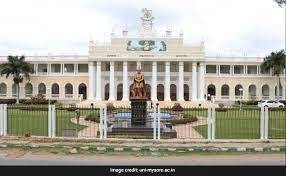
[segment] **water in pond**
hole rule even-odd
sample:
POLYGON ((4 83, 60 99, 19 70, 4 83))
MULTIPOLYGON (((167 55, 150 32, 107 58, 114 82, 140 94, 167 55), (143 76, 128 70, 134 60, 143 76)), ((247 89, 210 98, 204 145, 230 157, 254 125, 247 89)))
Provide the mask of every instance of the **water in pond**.
MULTIPOLYGON (((131 112, 122 112, 114 114, 113 113, 112 117, 117 118, 131 118, 131 112)), ((176 117, 176 116, 175 114, 165 113, 160 113, 160 117, 163 119, 171 119, 176 117)), ((152 118, 154 113, 152 112, 148 112, 148 116, 152 118)))

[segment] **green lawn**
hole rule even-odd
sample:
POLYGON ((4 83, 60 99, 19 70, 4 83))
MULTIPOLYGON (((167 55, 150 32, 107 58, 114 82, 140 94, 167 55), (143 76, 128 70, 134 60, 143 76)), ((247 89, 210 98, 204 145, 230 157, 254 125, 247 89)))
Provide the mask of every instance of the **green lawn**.
MULTIPOLYGON (((260 139, 260 109, 250 109, 241 111, 237 110, 229 110, 226 112, 216 112, 216 130, 215 135, 216 139, 260 139)), ((273 139, 276 138, 286 138, 286 113, 285 108, 284 110, 274 111, 269 111, 269 138, 273 139)), ((195 127, 196 130, 206 138, 207 138, 207 125, 203 125, 195 127)))
MULTIPOLYGON (((47 136, 48 134, 48 111, 42 111, 38 110, 32 111, 27 110, 13 109, 8 107, 7 113, 8 117, 8 135, 17 135, 21 136, 27 133, 31 133, 31 135, 43 136, 47 136)), ((75 112, 73 111, 61 110, 57 110, 56 113, 56 135, 61 137, 62 133, 62 129, 73 129, 80 130, 84 128, 86 126, 79 125, 72 123, 70 119, 75 117, 75 112)), ((83 109, 81 110, 80 111, 80 115, 86 115, 92 113, 98 113, 98 110, 83 109)))
MULTIPOLYGON (((225 112, 216 112, 216 139, 260 139, 260 109, 244 109, 242 112, 237 109, 231 109, 225 112)), ((48 112, 36 110, 36 111, 21 110, 12 106, 15 108, 8 107, 8 135, 23 135, 26 133, 30 133, 33 135, 44 136, 48 136, 48 112)), ((269 111, 269 138, 286 138, 286 109, 275 111, 269 111)), ((56 116, 56 135, 61 137, 63 129, 71 129, 80 130, 84 128, 84 126, 75 124, 69 120, 76 115, 74 111, 61 110, 57 109, 56 116)), ((207 118, 207 109, 185 109, 183 113, 190 115, 203 117, 207 118)), ((196 126, 195 129, 207 139, 207 125, 196 126)), ((80 116, 91 114, 91 113, 98 114, 98 109, 80 109, 80 116)), ((161 112, 171 112, 170 110, 162 109, 161 112)))

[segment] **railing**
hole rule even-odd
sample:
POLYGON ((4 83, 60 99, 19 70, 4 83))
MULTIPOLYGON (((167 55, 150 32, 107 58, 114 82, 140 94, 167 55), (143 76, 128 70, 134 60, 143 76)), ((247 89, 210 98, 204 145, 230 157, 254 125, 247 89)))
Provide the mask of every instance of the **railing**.
POLYGON ((34 95, 32 94, 25 94, 25 97, 32 97, 34 95))
POLYGON ((65 98, 73 98, 73 94, 65 94, 65 98))
MULTIPOLYGON (((173 138, 184 139, 197 139, 201 140, 224 139, 286 139, 286 108, 270 108, 266 111, 257 107, 253 108, 242 107, 242 109, 236 108, 184 108, 180 107, 166 108, 160 108, 155 105, 148 107, 144 125, 132 125, 133 112, 131 108, 115 108, 109 105, 102 111, 98 108, 92 106, 86 107, 73 106, 69 105, 60 107, 56 107, 51 104, 49 109, 47 105, 8 105, 6 117, 7 119, 7 135, 16 136, 36 136, 94 138, 99 138, 101 133, 100 130, 104 127, 99 123, 103 123, 106 118, 106 126, 107 138, 129 138, 133 139, 142 138, 153 139, 156 129, 160 131, 160 139, 167 139, 173 138)), ((5 117, 0 107, 0 118, 5 117)), ((2 128, 0 124, 0 132, 2 128)))
POLYGON ((0 94, 0 97, 6 97, 8 95, 6 94, 0 94))
POLYGON ((231 97, 229 96, 221 96, 221 99, 229 99, 231 97))
POLYGON ((59 94, 51 94, 52 98, 59 98, 59 94))
POLYGON ((267 96, 262 96, 262 98, 261 96, 262 100, 269 100, 270 96, 269 95, 267 96))

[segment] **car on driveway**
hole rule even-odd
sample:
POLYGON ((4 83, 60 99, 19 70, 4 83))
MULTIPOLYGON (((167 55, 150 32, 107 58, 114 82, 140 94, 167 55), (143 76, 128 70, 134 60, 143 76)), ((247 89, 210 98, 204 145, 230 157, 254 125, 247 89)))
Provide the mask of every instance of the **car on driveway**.
POLYGON ((267 107, 272 108, 285 107, 285 105, 284 104, 277 101, 271 100, 263 100, 258 103, 258 107, 267 107))

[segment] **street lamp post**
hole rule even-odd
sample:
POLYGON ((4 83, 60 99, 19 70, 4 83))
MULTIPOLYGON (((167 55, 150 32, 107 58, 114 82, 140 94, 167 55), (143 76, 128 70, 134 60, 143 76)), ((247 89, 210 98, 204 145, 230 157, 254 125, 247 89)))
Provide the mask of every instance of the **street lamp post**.
POLYGON ((242 96, 243 88, 239 88, 240 96, 240 112, 242 109, 242 96))

